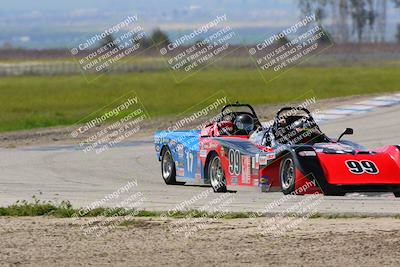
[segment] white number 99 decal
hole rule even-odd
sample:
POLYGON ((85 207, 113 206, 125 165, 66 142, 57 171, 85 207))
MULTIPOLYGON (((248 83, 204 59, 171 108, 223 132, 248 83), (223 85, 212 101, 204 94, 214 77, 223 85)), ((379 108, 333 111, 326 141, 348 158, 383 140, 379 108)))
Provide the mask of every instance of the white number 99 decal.
POLYGON ((237 150, 230 149, 228 154, 229 162, 229 171, 231 175, 239 175, 241 172, 241 161, 240 152, 237 150))
POLYGON ((377 174, 380 172, 379 171, 374 162, 367 160, 355 161, 357 160, 349 160, 345 162, 347 167, 348 167, 350 172, 354 174, 361 174, 365 173, 372 174, 377 174))

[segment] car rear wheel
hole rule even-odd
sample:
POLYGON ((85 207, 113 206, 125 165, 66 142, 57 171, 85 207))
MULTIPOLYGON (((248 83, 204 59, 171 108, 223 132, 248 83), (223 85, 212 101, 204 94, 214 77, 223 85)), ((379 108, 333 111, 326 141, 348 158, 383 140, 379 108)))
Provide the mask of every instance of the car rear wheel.
POLYGON ((280 167, 280 173, 279 171, 280 180, 282 191, 285 195, 293 193, 295 189, 295 184, 296 174, 295 170, 296 170, 295 162, 293 158, 290 154, 286 155, 281 162, 280 167))
POLYGON ((161 161, 161 168, 162 176, 166 184, 176 184, 176 170, 175 163, 173 160, 172 155, 169 149, 170 148, 164 148, 162 152, 161 161))
POLYGON ((393 192, 396 198, 399 198, 400 196, 400 192, 393 192))
POLYGON ((226 192, 227 190, 226 185, 226 181, 219 156, 215 153, 210 159, 208 166, 208 171, 207 169, 208 176, 210 180, 211 185, 215 193, 216 192, 226 192))

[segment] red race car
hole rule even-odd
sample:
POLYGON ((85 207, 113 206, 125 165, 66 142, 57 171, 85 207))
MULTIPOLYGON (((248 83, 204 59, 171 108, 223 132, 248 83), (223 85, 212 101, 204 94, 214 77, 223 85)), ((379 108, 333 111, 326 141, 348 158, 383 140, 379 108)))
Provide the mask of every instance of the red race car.
POLYGON ((344 195, 350 192, 393 192, 396 197, 400 197, 400 145, 391 145, 369 150, 355 143, 340 139, 345 135, 353 134, 353 129, 347 128, 337 140, 330 138, 323 133, 307 109, 295 107, 286 107, 279 110, 271 124, 267 127, 261 124, 254 110, 249 104, 229 104, 222 109, 220 119, 206 126, 202 130, 172 131, 159 131, 155 133, 155 146, 158 159, 161 163, 162 177, 167 184, 175 184, 186 181, 212 185, 215 192, 226 192, 228 186, 234 185, 243 186, 260 186, 270 190, 279 189, 285 194, 305 194, 321 192, 327 195, 344 195))

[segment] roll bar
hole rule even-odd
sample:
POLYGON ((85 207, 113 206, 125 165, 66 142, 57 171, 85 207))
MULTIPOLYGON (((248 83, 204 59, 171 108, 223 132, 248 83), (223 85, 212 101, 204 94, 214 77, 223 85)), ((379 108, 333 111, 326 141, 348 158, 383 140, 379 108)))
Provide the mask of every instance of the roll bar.
POLYGON ((225 110, 229 108, 230 107, 246 107, 250 109, 253 116, 256 120, 256 122, 254 122, 258 125, 262 125, 261 124, 255 111, 253 107, 249 104, 242 104, 238 102, 235 103, 226 105, 222 108, 221 113, 223 116, 225 111, 225 110))
POLYGON ((312 119, 312 116, 309 110, 305 108, 301 107, 291 107, 287 106, 289 107, 284 107, 279 110, 276 115, 276 117, 279 117, 280 114, 285 111, 296 110, 300 110, 306 112, 308 116, 309 115, 312 119))

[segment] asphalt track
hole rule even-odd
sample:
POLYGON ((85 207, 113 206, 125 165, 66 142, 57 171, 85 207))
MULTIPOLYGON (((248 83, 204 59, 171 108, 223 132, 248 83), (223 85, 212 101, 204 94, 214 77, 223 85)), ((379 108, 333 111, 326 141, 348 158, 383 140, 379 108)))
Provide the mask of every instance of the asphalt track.
MULTIPOLYGON (((9 205, 18 200, 29 200, 35 194, 39 199, 56 201, 69 200, 76 207, 82 207, 107 198, 107 201, 101 202, 102 206, 112 206, 129 203, 148 210, 173 210, 178 204, 182 207, 193 209, 199 208, 205 205, 212 210, 214 203, 228 195, 211 193, 209 187, 192 185, 170 186, 165 185, 160 174, 160 165, 156 158, 151 136, 147 138, 134 140, 100 154, 90 153, 86 154, 73 145, 67 146, 52 146, 28 147, 0 150, 0 206, 9 205), (135 180, 138 184, 129 188, 129 192, 116 194, 112 197, 106 197, 128 183, 135 180), (135 193, 135 197, 123 202, 135 193)), ((353 140, 371 148, 388 144, 400 144, 400 105, 396 106, 379 108, 372 112, 347 117, 323 124, 321 128, 330 136, 338 136, 343 128, 350 127, 354 128, 355 134, 347 139, 353 140)), ((390 216, 400 214, 400 199, 395 199, 392 194, 377 194, 373 195, 351 194, 344 197, 321 197, 316 208, 319 213, 328 214, 351 214, 373 216, 390 216)), ((306 197, 298 196, 288 199, 283 199, 283 194, 279 192, 262 193, 256 188, 232 188, 233 192, 228 194, 229 202, 226 208, 231 211, 264 211, 268 204, 276 203, 277 207, 267 210, 272 213, 280 211, 301 202, 306 197)))

